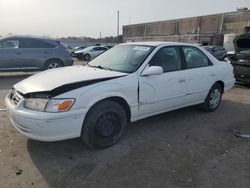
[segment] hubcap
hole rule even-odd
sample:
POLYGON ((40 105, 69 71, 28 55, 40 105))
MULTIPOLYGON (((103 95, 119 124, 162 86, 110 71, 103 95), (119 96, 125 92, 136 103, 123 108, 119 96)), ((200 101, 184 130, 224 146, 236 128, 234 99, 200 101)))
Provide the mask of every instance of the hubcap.
POLYGON ((60 64, 56 62, 53 62, 49 64, 48 69, 59 68, 60 66, 60 64))
POLYGON ((212 109, 216 108, 219 104, 221 99, 221 91, 218 89, 214 89, 211 94, 209 103, 211 108, 214 108, 212 109))
POLYGON ((106 137, 115 136, 116 133, 118 128, 119 123, 119 119, 116 113, 110 112, 102 115, 97 121, 95 128, 96 135, 99 137, 106 137))

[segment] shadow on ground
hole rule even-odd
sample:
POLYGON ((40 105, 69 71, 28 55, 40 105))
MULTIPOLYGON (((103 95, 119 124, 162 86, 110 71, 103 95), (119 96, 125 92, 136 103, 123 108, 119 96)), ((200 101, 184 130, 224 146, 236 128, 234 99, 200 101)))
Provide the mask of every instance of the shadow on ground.
POLYGON ((224 100, 220 108, 215 113, 205 113, 194 107, 187 108, 163 114, 133 123, 129 126, 127 131, 119 143, 110 148, 101 150, 93 150, 89 149, 78 139, 60 142, 46 143, 28 140, 27 145, 30 156, 33 162, 47 183, 49 187, 132 187, 207 187, 226 187, 224 188, 247 187, 250 183, 250 169, 246 166, 249 166, 250 156, 249 144, 248 140, 240 139, 233 136, 232 131, 236 129, 249 126, 250 118, 250 105, 224 100), (244 152, 245 156, 240 155, 244 152))

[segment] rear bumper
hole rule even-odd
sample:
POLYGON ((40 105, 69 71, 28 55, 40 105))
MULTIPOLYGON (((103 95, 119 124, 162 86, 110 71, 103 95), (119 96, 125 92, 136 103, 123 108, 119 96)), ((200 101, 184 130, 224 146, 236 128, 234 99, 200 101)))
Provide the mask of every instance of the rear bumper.
POLYGON ((235 79, 234 78, 230 80, 229 80, 224 83, 224 92, 225 92, 233 88, 235 84, 235 79))
POLYGON ((234 69, 234 72, 236 80, 242 82, 250 83, 250 64, 248 65, 235 64, 233 65, 234 69))
POLYGON ((250 83, 250 75, 238 74, 236 75, 235 76, 237 81, 241 82, 250 83))
POLYGON ((74 64, 74 60, 71 58, 67 59, 64 61, 64 66, 72 66, 74 64))

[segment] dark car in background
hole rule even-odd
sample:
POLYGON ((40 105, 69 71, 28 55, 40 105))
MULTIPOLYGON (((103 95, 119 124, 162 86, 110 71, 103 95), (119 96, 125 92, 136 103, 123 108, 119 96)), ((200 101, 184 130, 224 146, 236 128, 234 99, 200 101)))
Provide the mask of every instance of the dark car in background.
POLYGON ((70 51, 67 47, 58 41, 50 39, 36 37, 24 36, 10 36, 12 37, 7 37, 0 39, 0 71, 28 71, 43 70, 60 67, 73 65, 73 59, 71 58, 70 51))
POLYGON ((225 59, 227 57, 227 53, 224 47, 220 46, 202 46, 204 49, 210 53, 216 58, 221 61, 225 59))
POLYGON ((233 40, 235 52, 229 56, 229 59, 234 68, 234 72, 236 80, 242 82, 249 83, 250 85, 250 33, 245 34, 241 35, 235 37, 234 42, 233 40))

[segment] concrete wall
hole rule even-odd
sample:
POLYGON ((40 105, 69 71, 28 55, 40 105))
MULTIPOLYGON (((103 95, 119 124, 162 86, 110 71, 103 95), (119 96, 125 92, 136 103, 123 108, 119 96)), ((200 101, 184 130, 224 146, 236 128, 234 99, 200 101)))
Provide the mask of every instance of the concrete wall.
POLYGON ((155 40, 168 41, 176 41, 196 43, 205 43, 217 45, 222 45, 223 39, 224 34, 229 34, 233 33, 237 35, 243 33, 246 26, 250 26, 250 10, 244 11, 227 13, 212 15, 196 17, 173 20, 170 20, 155 22, 132 25, 128 25, 123 27, 123 37, 124 41, 151 41, 155 40))

